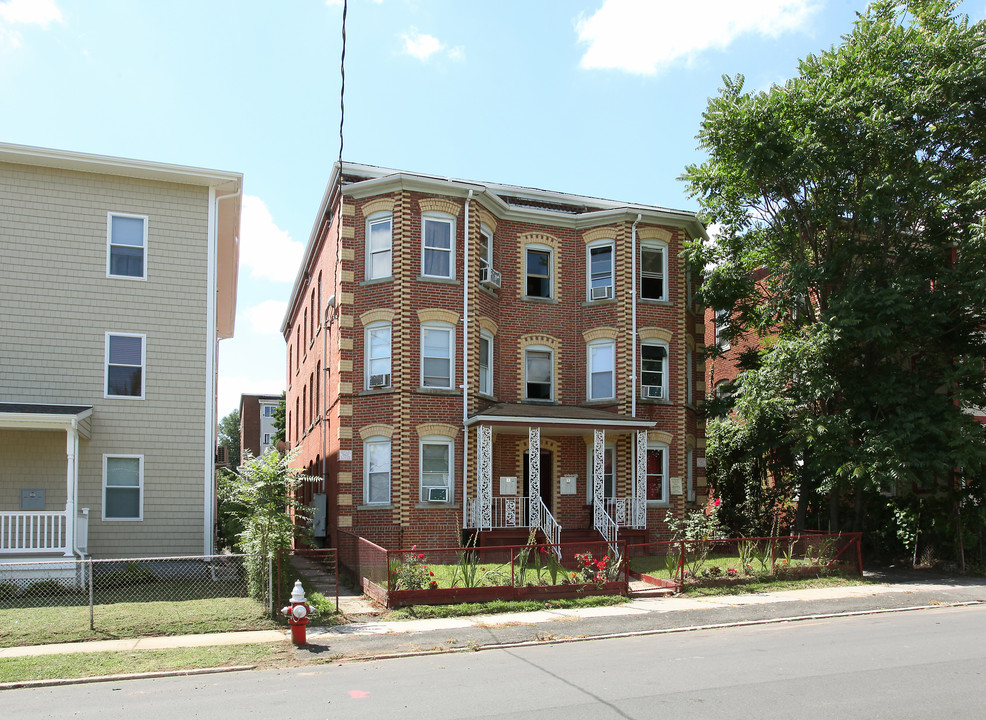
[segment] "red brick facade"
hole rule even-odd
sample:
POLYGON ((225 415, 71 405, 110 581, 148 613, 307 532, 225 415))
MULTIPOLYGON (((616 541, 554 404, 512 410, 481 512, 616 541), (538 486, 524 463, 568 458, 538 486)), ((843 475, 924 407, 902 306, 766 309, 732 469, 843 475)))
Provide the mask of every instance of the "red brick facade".
MULTIPOLYGON (((507 186, 453 181, 345 163, 343 170, 341 225, 336 166, 293 293, 283 332, 288 348, 287 441, 302 450, 296 464, 319 476, 325 470, 329 545, 338 529, 351 530, 387 547, 454 545, 471 522, 464 505, 477 495, 477 429, 496 408, 521 408, 541 430, 541 453, 548 463, 541 485, 546 504, 564 529, 590 529, 594 523, 590 501, 592 428, 576 419, 586 410, 611 418, 605 440, 614 444, 614 495, 633 494, 635 428, 646 427, 656 457, 666 458, 654 491, 665 502, 647 502, 647 538, 666 536, 665 514, 701 504, 704 494, 704 429, 696 412, 704 397, 702 309, 690 302, 688 282, 679 255, 687 239, 705 234, 693 214, 507 186), (664 347, 663 367, 658 400, 643 397, 641 344, 664 347), (651 271, 656 258, 664 257, 661 299, 633 299, 645 247, 651 271), (492 268, 500 273, 500 287, 480 282, 480 233, 493 236, 492 268), (441 482, 442 469, 450 474, 445 501, 427 501, 427 486, 441 482), (492 394, 480 392, 481 373, 492 377, 492 394), (481 371, 480 354, 492 340, 492 356, 481 371), (390 254, 379 248, 389 218, 390 254), (551 396, 543 402, 527 398, 541 391, 551 396), (606 288, 592 299, 592 282, 606 288), (384 459, 374 467, 367 455, 384 459), (372 332, 376 350, 367 347, 372 332)), ((523 479, 528 433, 525 423, 493 420, 492 492, 499 496, 501 476, 523 479)))

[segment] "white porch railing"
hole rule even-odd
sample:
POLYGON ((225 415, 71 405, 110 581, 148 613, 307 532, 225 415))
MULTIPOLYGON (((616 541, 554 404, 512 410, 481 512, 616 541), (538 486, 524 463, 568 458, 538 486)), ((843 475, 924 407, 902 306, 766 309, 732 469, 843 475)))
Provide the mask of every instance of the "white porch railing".
POLYGON ((67 529, 67 512, 0 512, 0 553, 11 554, 29 552, 58 552, 67 553, 71 552, 67 529))
POLYGON ((611 497, 605 498, 603 502, 604 508, 607 514, 619 528, 635 528, 640 527, 636 521, 639 514, 635 509, 638 501, 630 495, 629 497, 611 497))
POLYGON ((479 498, 469 498, 467 503, 468 517, 471 527, 481 529, 528 528, 528 519, 527 521, 529 498, 522 496, 500 496, 491 498, 491 514, 489 524, 483 522, 481 515, 482 506, 479 498))
POLYGON ((559 560, 561 559, 561 550, 560 546, 561 536, 561 527, 546 506, 543 501, 539 499, 540 511, 538 513, 540 520, 539 527, 545 535, 549 544, 553 546, 554 551, 559 560))
POLYGON ((617 541, 620 527, 606 509, 610 502, 601 503, 598 499, 594 501, 594 524, 596 529, 600 532, 614 554, 618 553, 617 541))

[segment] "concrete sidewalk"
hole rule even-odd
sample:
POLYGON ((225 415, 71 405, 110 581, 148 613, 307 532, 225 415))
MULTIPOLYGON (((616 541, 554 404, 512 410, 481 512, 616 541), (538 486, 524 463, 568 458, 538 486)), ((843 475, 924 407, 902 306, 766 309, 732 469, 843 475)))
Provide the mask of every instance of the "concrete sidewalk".
MULTIPOLYGON (((547 609, 524 613, 402 621, 366 621, 328 628, 308 628, 308 646, 296 650, 302 656, 329 655, 335 659, 367 658, 490 647, 533 642, 580 640, 631 634, 673 632, 704 627, 767 622, 783 622, 812 617, 881 612, 986 602, 986 579, 943 577, 905 571, 868 575, 874 584, 739 595, 691 598, 677 597, 638 598, 623 605, 580 609, 547 609)), ((288 632, 273 630, 116 640, 20 647, 0 649, 0 658, 106 651, 126 651, 287 641, 288 632)))

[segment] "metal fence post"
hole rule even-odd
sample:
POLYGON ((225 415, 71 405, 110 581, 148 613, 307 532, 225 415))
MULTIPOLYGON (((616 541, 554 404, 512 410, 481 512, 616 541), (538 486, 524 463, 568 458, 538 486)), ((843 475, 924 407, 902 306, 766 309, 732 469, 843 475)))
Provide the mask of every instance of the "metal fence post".
POLYGON ((88 561, 88 589, 89 605, 90 627, 90 631, 94 630, 94 603, 93 580, 93 575, 92 558, 90 557, 88 561))
POLYGON ((268 604, 271 618, 276 617, 276 610, 274 606, 273 589, 273 557, 268 557, 268 604))

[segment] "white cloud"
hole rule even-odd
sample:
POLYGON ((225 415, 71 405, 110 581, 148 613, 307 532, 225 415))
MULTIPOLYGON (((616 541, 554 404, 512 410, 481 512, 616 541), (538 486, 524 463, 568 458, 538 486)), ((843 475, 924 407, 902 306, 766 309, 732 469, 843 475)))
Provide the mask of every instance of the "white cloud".
POLYGON ((18 25, 38 25, 45 29, 53 22, 64 22, 61 12, 53 0, 0 0, 0 48, 8 47, 17 49, 22 43, 22 35, 11 26, 18 25))
POLYGON ((249 322, 251 330, 258 334, 272 334, 280 337, 280 327, 287 308, 287 302, 270 299, 242 310, 242 319, 238 319, 237 324, 241 326, 243 321, 249 322))
POLYGON ((420 33, 413 28, 401 35, 404 42, 403 52, 416 58, 423 61, 427 60, 434 54, 441 51, 445 48, 444 44, 432 35, 420 33))
MULTIPOLYGON (((218 417, 222 418, 234 410, 239 408, 241 394, 251 394, 278 395, 284 391, 283 371, 282 376, 278 381, 272 378, 260 379, 254 376, 237 375, 233 376, 220 376, 218 383, 217 396, 217 407, 218 417)), ((224 345, 220 345, 222 351, 224 345)))
POLYGON ((700 3, 686 4, 657 3, 652 0, 604 0, 602 7, 589 17, 580 16, 576 25, 578 41, 588 46, 579 66, 585 69, 613 69, 641 75, 654 75, 677 62, 690 60, 702 52, 711 49, 724 49, 740 36, 751 34, 773 38, 789 31, 803 28, 818 7, 818 0, 706 0, 700 3))
POLYGON ((290 234, 277 226, 264 202, 256 196, 244 195, 242 204, 240 258, 241 263, 251 271, 251 276, 265 278, 279 282, 294 282, 304 251, 303 243, 292 240, 290 234))

